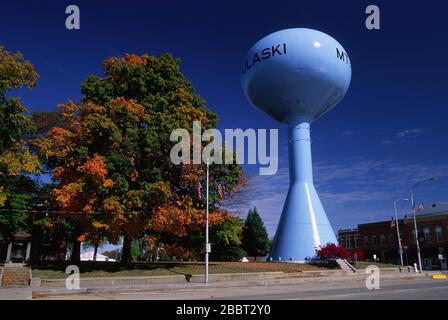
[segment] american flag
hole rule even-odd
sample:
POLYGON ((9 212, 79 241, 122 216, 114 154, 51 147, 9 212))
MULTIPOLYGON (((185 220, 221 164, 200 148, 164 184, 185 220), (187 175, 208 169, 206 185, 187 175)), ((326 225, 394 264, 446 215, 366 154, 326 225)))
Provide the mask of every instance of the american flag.
POLYGON ((395 221, 393 217, 392 216, 391 225, 390 227, 393 228, 395 227, 395 221))
POLYGON ((223 184, 220 184, 218 187, 218 193, 221 199, 225 199, 224 198, 226 192, 225 188, 223 184))
POLYGON ((196 189, 199 200, 202 200, 202 185, 199 180, 196 185, 196 189))
POLYGON ((426 210, 425 209, 425 205, 424 207, 423 201, 419 206, 417 210, 418 211, 426 210))

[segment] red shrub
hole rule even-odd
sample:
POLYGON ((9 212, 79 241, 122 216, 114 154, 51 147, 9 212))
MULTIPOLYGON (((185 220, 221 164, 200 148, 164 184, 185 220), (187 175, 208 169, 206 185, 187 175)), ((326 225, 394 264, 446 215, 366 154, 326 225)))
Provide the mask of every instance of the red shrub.
POLYGON ((320 259, 325 260, 334 260, 338 258, 345 259, 349 259, 351 255, 349 251, 343 247, 340 246, 335 244, 328 244, 328 245, 321 247, 317 250, 317 255, 320 259))

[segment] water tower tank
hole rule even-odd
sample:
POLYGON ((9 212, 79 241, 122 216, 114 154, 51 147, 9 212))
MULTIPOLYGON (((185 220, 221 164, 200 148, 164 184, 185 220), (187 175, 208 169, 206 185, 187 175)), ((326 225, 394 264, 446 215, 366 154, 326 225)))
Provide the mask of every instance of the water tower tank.
POLYGON ((301 28, 293 28, 275 32, 261 39, 250 49, 242 66, 241 82, 244 93, 250 102, 257 108, 287 126, 288 137, 290 176, 290 186, 274 240, 271 257, 275 261, 303 261, 314 256, 317 247, 330 243, 338 243, 313 184, 310 135, 310 124, 338 104, 347 92, 351 78, 351 66, 349 58, 343 47, 334 39, 328 35, 316 30, 301 28))

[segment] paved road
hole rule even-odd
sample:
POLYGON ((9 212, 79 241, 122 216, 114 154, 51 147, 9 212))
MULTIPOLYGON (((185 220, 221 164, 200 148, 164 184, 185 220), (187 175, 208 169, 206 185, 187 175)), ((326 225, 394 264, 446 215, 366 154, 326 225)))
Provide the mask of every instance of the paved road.
POLYGON ((317 283, 268 286, 263 286, 239 288, 208 288, 182 289, 166 291, 136 292, 129 292, 63 296, 57 296, 47 297, 43 299, 100 299, 121 300, 125 299, 134 300, 149 299, 153 300, 176 299, 246 299, 250 300, 269 299, 314 300, 320 299, 343 300, 347 299, 364 300, 387 299, 387 300, 400 299, 436 299, 448 300, 448 280, 420 279, 422 280, 392 280, 382 281, 380 290, 367 290, 363 282, 358 281, 349 283, 317 283))

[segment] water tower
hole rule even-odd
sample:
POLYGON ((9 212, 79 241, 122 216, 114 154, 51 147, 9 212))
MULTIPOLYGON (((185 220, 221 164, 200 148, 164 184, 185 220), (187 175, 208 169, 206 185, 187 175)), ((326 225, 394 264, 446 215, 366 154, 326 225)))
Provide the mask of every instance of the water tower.
POLYGON ((351 78, 351 64, 346 52, 338 42, 327 34, 315 30, 302 28, 293 28, 275 32, 259 40, 249 51, 242 67, 242 88, 249 101, 257 108, 287 126, 289 154, 290 185, 274 240, 270 257, 275 261, 287 261, 302 262, 308 257, 314 257, 316 247, 338 242, 314 186, 312 168, 310 129, 310 124, 319 118, 339 103, 347 92, 351 78))

